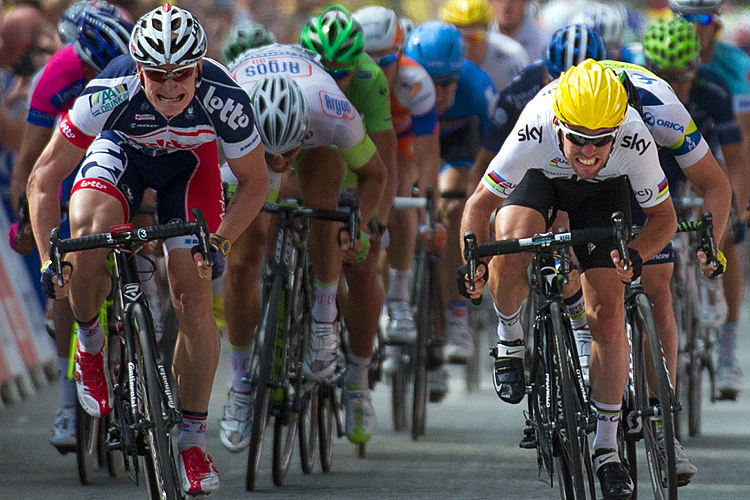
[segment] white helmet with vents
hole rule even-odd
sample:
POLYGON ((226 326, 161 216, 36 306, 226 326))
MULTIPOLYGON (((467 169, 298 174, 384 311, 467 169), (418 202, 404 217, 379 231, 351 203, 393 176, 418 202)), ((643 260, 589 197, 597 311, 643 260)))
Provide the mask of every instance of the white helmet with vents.
POLYGON ((143 66, 180 65, 188 65, 200 61, 206 55, 207 45, 205 31, 195 16, 188 11, 169 4, 166 4, 140 17, 133 30, 130 42, 130 54, 136 62, 143 66))
POLYGON ((399 18, 393 10, 378 6, 367 6, 351 14, 362 26, 363 31, 365 35, 365 50, 368 52, 376 52, 381 50, 390 49, 395 46, 402 46, 404 42, 404 33, 399 18))
POLYGON ((258 82, 249 93, 256 121, 256 127, 260 134, 266 154, 278 155, 288 152, 301 144, 305 136, 309 120, 309 110, 305 95, 291 77, 285 74, 275 74, 258 82))

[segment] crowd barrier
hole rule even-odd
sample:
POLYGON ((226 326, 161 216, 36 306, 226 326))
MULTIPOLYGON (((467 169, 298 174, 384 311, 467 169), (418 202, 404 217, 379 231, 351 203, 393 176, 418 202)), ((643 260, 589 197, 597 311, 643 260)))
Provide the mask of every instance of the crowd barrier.
POLYGON ((56 379, 56 353, 54 343, 45 330, 45 313, 39 303, 29 273, 22 257, 11 248, 7 237, 10 221, 5 209, 0 203, 0 397, 2 404, 9 404, 33 395, 50 380, 56 379))

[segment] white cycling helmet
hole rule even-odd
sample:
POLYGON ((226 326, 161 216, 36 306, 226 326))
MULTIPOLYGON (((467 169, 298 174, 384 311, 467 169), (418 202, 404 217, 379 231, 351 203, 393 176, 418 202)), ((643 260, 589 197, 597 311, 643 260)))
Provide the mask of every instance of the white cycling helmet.
POLYGON ((291 77, 285 74, 275 74, 258 82, 249 93, 256 122, 256 126, 260 134, 266 153, 274 155, 284 154, 299 145, 304 139, 309 121, 309 109, 304 93, 291 77))
POLYGON ((411 32, 415 25, 413 21, 409 18, 405 16, 400 16, 399 21, 404 34, 404 40, 406 40, 411 32))
POLYGON ((356 11, 351 15, 361 24, 365 37, 365 52, 374 52, 391 48, 395 46, 401 47, 404 42, 404 33, 398 16, 393 10, 378 6, 369 6, 356 11))
POLYGON ((143 66, 180 65, 188 65, 200 61, 206 55, 207 45, 205 31, 196 17, 188 11, 169 4, 166 4, 140 17, 133 30, 130 42, 130 54, 136 62, 143 66))
POLYGON ((713 13, 718 11, 723 4, 725 0, 669 0, 669 8, 675 13, 713 13))
POLYGON ((580 23, 589 26, 601 36, 608 47, 615 45, 621 45, 625 26, 627 19, 627 11, 620 5, 614 5, 599 3, 595 3, 585 7, 584 11, 579 13, 570 20, 572 24, 580 23))

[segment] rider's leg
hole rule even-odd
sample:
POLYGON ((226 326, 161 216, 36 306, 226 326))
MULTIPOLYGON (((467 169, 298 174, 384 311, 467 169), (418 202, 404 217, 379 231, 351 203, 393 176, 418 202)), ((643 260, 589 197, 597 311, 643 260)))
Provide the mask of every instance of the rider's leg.
MULTIPOLYGON (((442 259, 442 281, 444 304, 446 311, 446 340, 444 352, 447 361, 454 361, 465 362, 473 355, 474 347, 473 333, 468 323, 468 301, 459 295, 454 283, 455 277, 455 270, 463 264, 460 246, 460 226, 461 218, 465 204, 465 199, 440 198, 438 202, 438 210, 440 222, 445 226, 447 234, 446 244, 443 250, 442 259)), ((468 186, 469 179, 468 170, 460 167, 447 167, 440 173, 440 192, 465 192, 468 186)))
POLYGON ((679 342, 679 336, 672 301, 672 295, 669 285, 674 267, 674 263, 662 263, 664 264, 644 265, 642 274, 644 287, 653 305, 654 318, 661 343, 664 356, 673 384, 677 373, 677 361, 679 342))
POLYGON ((722 276, 724 295, 727 305, 727 318, 720 330, 719 341, 719 370, 717 376, 717 388, 722 398, 735 399, 737 394, 741 389, 741 380, 742 374, 736 358, 736 346, 737 328, 744 289, 744 269, 743 264, 737 253, 734 237, 727 231, 719 247, 727 259, 727 271, 722 276))

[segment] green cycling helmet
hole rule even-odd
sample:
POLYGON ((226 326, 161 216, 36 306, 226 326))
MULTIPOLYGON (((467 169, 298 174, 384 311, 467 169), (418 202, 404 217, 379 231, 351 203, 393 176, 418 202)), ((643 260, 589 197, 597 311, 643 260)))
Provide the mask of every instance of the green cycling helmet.
POLYGON ((693 24, 682 19, 672 19, 659 21, 648 26, 643 38, 643 50, 647 69, 654 71, 666 71, 679 70, 697 64, 700 51, 700 43, 693 24))
POLYGON ((230 63, 241 54, 247 50, 271 44, 277 41, 276 37, 261 24, 254 21, 247 20, 241 22, 234 26, 225 40, 223 50, 223 54, 227 63, 230 63))
POLYGON ((321 55, 323 61, 339 63, 354 63, 363 53, 365 39, 361 25, 352 16, 346 8, 337 4, 326 8, 323 13, 312 17, 307 21, 300 34, 300 45, 321 55))

